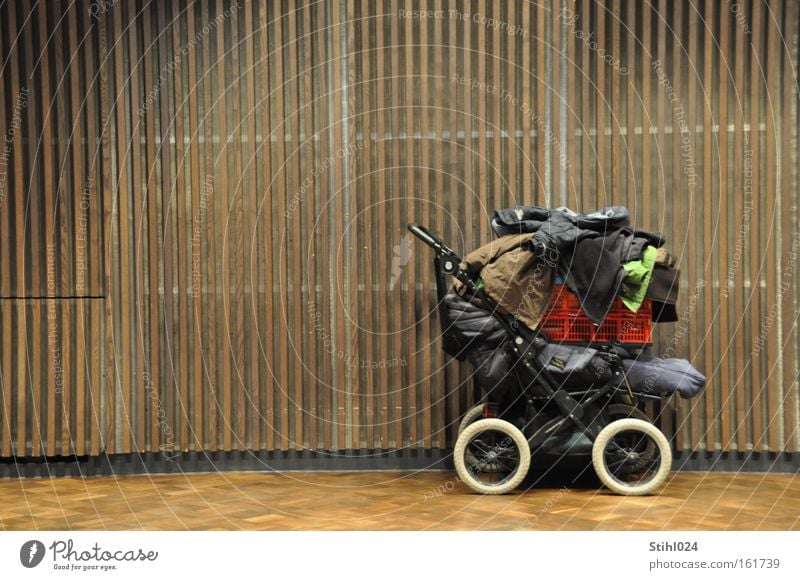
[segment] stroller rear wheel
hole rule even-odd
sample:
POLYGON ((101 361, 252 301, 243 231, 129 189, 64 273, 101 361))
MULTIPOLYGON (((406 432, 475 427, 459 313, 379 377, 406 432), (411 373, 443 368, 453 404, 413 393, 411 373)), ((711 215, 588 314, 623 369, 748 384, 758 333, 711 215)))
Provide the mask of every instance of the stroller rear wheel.
POLYGON ((595 440, 592 451, 592 461, 596 472, 603 484, 616 493, 623 495, 646 495, 652 493, 664 483, 671 469, 672 453, 667 439, 659 429, 649 422, 634 418, 627 418, 613 421, 604 427, 595 440))
POLYGON ((485 494, 503 494, 512 491, 523 481, 529 469, 531 457, 529 445, 523 433, 511 423, 500 419, 492 418, 478 420, 467 426, 457 439, 454 452, 454 461, 458 477, 474 491, 485 494))
POLYGON ((649 417, 642 411, 636 407, 626 404, 619 403, 615 404, 611 404, 606 407, 606 412, 609 418, 609 423, 620 419, 629 418, 639 419, 650 423, 649 417))
POLYGON ((459 435, 465 430, 467 426, 483 418, 484 410, 484 404, 480 404, 473 407, 466 412, 461 421, 459 425, 458 434, 459 435))

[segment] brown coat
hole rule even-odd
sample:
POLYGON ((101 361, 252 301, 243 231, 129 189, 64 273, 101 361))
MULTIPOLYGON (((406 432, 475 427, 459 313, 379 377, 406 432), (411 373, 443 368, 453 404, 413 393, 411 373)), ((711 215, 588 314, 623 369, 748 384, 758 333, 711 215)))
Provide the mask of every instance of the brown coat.
MULTIPOLYGON (((531 233, 515 235, 503 236, 480 247, 466 256, 460 266, 474 277, 480 276, 486 294, 498 304, 500 310, 505 314, 512 314, 531 329, 536 329, 550 300, 553 288, 556 265, 536 256, 533 252, 520 246, 531 238, 531 233)), ((456 288, 461 293, 461 283, 456 283, 456 288)))

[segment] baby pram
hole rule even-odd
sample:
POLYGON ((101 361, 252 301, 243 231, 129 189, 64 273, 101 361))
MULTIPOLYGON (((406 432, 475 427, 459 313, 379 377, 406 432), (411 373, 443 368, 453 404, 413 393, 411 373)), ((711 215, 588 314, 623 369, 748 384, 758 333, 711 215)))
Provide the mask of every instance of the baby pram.
MULTIPOLYGON (((511 312, 488 295, 485 282, 446 244, 422 226, 410 225, 409 230, 435 251, 434 264, 444 351, 460 360, 470 358, 487 401, 467 411, 461 421, 454 451, 454 462, 458 476, 470 488, 482 494, 500 494, 512 491, 524 480, 530 467, 532 451, 553 454, 590 454, 595 471, 604 485, 618 494, 641 495, 652 493, 664 483, 671 469, 672 455, 669 441, 641 409, 642 399, 662 397, 641 367, 636 369, 647 385, 635 392, 627 380, 626 369, 637 360, 628 347, 641 346, 650 340, 649 325, 640 324, 652 314, 648 300, 638 316, 619 316, 613 333, 601 336, 605 325, 592 324, 582 329, 576 298, 564 286, 553 285, 554 265, 547 271, 548 254, 553 250, 540 242, 548 237, 525 236, 520 249, 529 253, 531 262, 520 269, 537 284, 554 289, 554 295, 546 295, 547 308, 537 313, 537 325, 530 327, 530 312, 511 312)), ((538 293, 537 286, 528 284, 521 299, 538 293)), ((614 306, 607 308, 603 319, 615 318, 614 306)), ((699 375, 690 389, 705 380, 699 375)), ((514 266, 519 270, 519 256, 514 266)))

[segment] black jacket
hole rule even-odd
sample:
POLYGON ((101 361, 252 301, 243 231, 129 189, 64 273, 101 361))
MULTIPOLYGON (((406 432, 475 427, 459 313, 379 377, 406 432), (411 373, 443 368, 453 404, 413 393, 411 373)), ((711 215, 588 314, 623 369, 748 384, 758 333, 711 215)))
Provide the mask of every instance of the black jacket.
POLYGON ((640 259, 646 245, 661 247, 665 241, 661 234, 630 229, 629 224, 629 214, 627 208, 620 206, 607 207, 590 214, 579 214, 565 208, 551 210, 535 206, 525 206, 495 211, 492 225, 497 235, 507 235, 511 233, 534 233, 528 244, 538 254, 544 255, 550 262, 557 266, 568 287, 580 298, 583 310, 592 321, 598 324, 603 321, 617 296, 626 273, 622 265, 628 261, 640 259))

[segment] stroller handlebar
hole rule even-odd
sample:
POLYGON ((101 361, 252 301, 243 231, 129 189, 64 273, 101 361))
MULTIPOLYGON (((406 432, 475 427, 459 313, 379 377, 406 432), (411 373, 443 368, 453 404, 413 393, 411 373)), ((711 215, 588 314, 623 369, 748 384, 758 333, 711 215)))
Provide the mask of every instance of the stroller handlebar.
POLYGON ((410 224, 407 229, 418 238, 432 248, 440 256, 456 260, 456 263, 460 262, 459 256, 442 241, 423 226, 416 224, 410 224))

